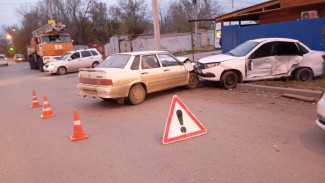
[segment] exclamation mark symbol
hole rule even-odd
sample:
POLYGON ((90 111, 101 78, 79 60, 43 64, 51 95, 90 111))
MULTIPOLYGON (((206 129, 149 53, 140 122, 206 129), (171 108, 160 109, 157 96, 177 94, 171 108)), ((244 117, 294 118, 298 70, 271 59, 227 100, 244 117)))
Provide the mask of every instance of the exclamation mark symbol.
POLYGON ((184 126, 182 112, 181 110, 177 110, 176 113, 181 126, 182 126, 180 130, 182 133, 186 133, 186 128, 184 126))

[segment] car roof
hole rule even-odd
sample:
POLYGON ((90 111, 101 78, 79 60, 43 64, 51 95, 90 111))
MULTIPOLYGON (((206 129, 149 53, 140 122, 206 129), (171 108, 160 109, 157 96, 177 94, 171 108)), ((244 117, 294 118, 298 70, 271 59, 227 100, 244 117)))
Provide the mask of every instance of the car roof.
POLYGON ((91 51, 92 50, 98 52, 96 48, 90 48, 86 49, 81 49, 69 51, 66 53, 73 53, 79 51, 91 51))
POLYGON ((271 41, 283 41, 294 42, 298 42, 298 40, 287 38, 260 38, 258 39, 249 40, 246 42, 250 42, 250 41, 254 42, 258 42, 271 41))
POLYGON ((166 51, 138 51, 136 52, 131 52, 117 53, 115 54, 122 54, 135 55, 139 55, 150 54, 165 53, 169 53, 166 51))

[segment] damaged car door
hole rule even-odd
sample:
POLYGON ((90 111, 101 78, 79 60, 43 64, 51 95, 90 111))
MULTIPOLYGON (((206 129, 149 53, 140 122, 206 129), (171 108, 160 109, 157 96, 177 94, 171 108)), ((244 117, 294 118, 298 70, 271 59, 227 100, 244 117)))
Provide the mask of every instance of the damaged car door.
POLYGON ((274 57, 274 61, 275 60, 273 64, 272 75, 281 75, 285 74, 289 76, 289 71, 291 71, 292 66, 300 63, 303 59, 302 53, 301 52, 298 47, 298 45, 294 42, 290 42, 278 41, 276 44, 276 53, 274 57))
POLYGON ((262 77, 267 77, 271 75, 272 74, 273 64, 275 62, 274 53, 275 42, 269 42, 264 44, 258 48, 250 55, 246 61, 246 78, 249 79, 255 79, 253 78, 259 79, 262 77))

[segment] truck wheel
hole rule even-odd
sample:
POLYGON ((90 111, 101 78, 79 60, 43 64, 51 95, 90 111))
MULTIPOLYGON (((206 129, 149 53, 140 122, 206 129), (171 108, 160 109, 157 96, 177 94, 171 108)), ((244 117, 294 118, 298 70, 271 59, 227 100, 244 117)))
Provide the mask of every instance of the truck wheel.
POLYGON ((64 66, 62 66, 57 69, 57 74, 62 75, 66 74, 67 70, 64 66))
POLYGON ((228 71, 223 74, 222 75, 220 82, 223 88, 224 87, 226 89, 231 89, 236 87, 238 80, 238 76, 235 72, 231 71, 228 71))
POLYGON ((40 71, 40 72, 44 72, 43 66, 44 66, 43 60, 42 57, 39 57, 38 60, 38 64, 40 71))

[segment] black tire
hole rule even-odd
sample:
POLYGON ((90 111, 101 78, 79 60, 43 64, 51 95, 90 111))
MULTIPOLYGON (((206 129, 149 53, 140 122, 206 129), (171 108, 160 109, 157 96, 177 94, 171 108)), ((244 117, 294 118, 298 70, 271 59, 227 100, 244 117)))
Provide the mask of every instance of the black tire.
POLYGON ((44 65, 42 57, 38 57, 38 64, 40 72, 44 72, 43 65, 44 67, 44 65))
POLYGON ((66 74, 67 70, 66 67, 62 66, 60 66, 57 70, 57 74, 62 75, 66 74))
POLYGON ((97 61, 93 62, 92 67, 93 68, 94 68, 100 64, 98 63, 100 62, 97 61))
POLYGON ((313 72, 308 68, 301 68, 296 71, 294 76, 295 80, 300 81, 309 81, 313 79, 313 72))
POLYGON ((135 85, 133 86, 132 86, 129 92, 129 97, 128 95, 129 102, 133 105, 137 105, 142 103, 145 99, 146 94, 145 90, 142 85, 135 85))
POLYGON ((223 73, 220 81, 221 86, 225 88, 226 89, 230 89, 235 88, 238 82, 238 75, 233 71, 225 71, 227 72, 223 73))
POLYGON ((190 89, 194 89, 198 87, 199 80, 198 76, 194 73, 189 73, 189 78, 188 85, 186 87, 190 89))

